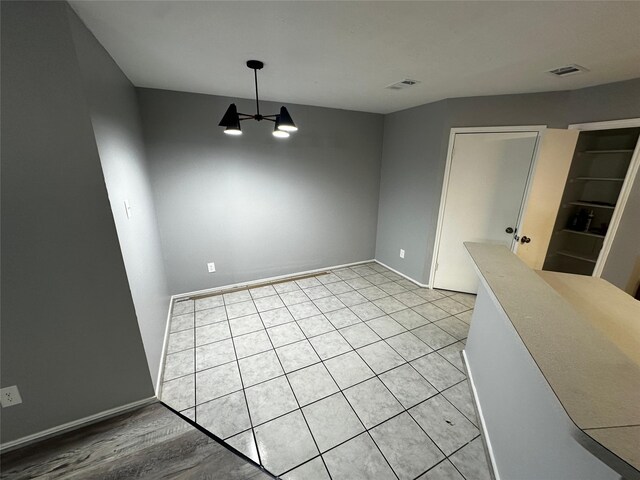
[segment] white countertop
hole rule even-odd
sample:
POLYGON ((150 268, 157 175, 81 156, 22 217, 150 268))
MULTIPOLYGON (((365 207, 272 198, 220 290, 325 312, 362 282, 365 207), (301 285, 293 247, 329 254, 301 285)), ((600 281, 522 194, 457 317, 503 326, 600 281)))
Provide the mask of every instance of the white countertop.
POLYGON ((640 303, 603 280, 573 275, 542 272, 539 276, 505 247, 475 243, 464 243, 480 273, 484 278, 542 373, 570 418, 584 433, 636 469, 640 470, 640 370, 638 362, 640 347, 637 328, 640 321, 640 303))

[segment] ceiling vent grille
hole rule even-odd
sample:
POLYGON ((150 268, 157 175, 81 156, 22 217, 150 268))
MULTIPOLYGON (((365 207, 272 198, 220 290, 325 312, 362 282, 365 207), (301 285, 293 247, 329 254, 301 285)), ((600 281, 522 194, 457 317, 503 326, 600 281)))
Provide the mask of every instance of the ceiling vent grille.
POLYGON ((400 90, 408 88, 417 84, 420 83, 419 81, 410 79, 404 79, 400 81, 389 85, 384 88, 388 89, 395 90, 400 90))
POLYGON ((589 71, 586 68, 576 64, 572 64, 556 68, 546 72, 555 76, 562 77, 568 76, 589 71))

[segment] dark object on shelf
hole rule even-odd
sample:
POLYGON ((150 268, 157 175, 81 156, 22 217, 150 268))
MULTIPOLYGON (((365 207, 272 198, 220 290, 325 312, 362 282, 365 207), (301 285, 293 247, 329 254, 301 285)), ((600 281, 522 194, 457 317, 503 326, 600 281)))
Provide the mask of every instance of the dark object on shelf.
POLYGON ((592 209, 587 216, 586 225, 585 223, 584 231, 587 232, 588 232, 591 225, 592 221, 594 217, 594 213, 592 209))
POLYGON ((576 214, 571 217, 567 228, 572 230, 579 231, 587 231, 587 226, 589 222, 589 215, 586 209, 580 209, 576 214))

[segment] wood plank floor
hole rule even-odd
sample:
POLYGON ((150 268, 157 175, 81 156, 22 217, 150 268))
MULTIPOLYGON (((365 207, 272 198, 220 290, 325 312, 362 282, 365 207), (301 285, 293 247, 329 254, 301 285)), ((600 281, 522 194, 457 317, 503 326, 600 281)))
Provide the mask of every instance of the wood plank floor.
POLYGON ((0 456, 0 479, 32 479, 36 478, 59 479, 219 479, 231 480, 240 479, 265 480, 274 478, 194 427, 159 402, 128 413, 10 452, 0 456))

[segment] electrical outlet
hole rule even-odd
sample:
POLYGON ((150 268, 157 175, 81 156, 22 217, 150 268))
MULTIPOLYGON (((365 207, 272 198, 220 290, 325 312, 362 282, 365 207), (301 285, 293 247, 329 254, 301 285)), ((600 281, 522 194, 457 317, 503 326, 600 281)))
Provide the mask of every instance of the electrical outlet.
POLYGON ((17 405, 23 402, 19 392, 18 388, 16 385, 0 389, 0 401, 2 408, 17 405))
POLYGON ((214 273, 216 271, 215 264, 214 262, 211 262, 207 263, 207 268, 209 273, 214 273))
POLYGON ((399 254, 400 258, 404 259, 405 257, 405 251, 404 249, 400 249, 400 253, 399 254))

